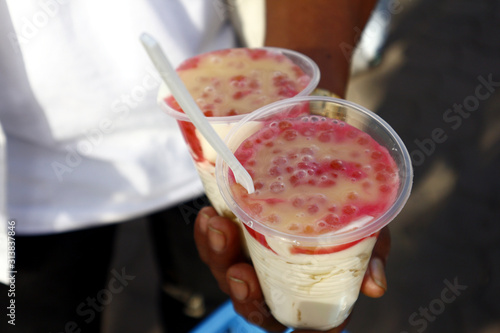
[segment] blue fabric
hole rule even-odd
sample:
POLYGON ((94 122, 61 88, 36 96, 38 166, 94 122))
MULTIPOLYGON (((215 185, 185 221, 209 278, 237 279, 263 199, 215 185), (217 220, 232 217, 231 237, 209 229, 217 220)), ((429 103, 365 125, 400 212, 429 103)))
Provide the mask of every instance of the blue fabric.
MULTIPOLYGON (((192 330, 190 333, 265 333, 267 332, 247 322, 234 311, 231 301, 228 301, 222 305, 212 314, 205 320, 192 330)), ((292 332, 292 329, 288 329, 285 333, 292 332)), ((342 333, 348 333, 346 330, 342 333)))

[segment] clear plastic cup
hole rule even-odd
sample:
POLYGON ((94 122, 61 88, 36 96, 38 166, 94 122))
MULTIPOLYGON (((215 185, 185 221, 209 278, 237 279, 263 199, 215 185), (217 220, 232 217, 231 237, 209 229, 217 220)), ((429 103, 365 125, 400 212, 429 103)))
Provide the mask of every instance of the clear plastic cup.
MULTIPOLYGON (((359 221, 337 231, 323 234, 309 235, 299 235, 274 228, 272 224, 263 222, 237 201, 231 188, 229 169, 221 159, 217 160, 216 171, 217 181, 223 198, 238 220, 245 224, 244 233, 249 252, 258 276, 267 304, 276 318, 285 325, 296 328, 326 330, 340 325, 348 316, 359 294, 361 283, 380 230, 394 219, 404 206, 410 194, 412 183, 412 168, 409 154, 402 141, 392 128, 376 114, 354 103, 329 97, 308 96, 293 98, 268 105, 248 115, 232 128, 225 141, 234 153, 241 143, 271 121, 277 119, 285 119, 316 115, 315 121, 324 121, 323 117, 337 119, 339 123, 346 123, 370 135, 377 143, 386 148, 397 166, 397 175, 399 182, 394 188, 393 202, 377 216, 359 221), (299 251, 295 249, 310 249, 306 251, 299 251)), ((279 206, 276 206, 276 215, 280 216, 279 206)))
MULTIPOLYGON (((227 207, 221 197, 216 184, 215 175, 215 163, 217 154, 207 141, 203 137, 194 127, 186 114, 178 111, 166 103, 165 98, 171 95, 166 85, 162 85, 159 92, 158 101, 162 110, 167 114, 177 120, 178 124, 185 139, 198 172, 203 184, 205 192, 211 203, 220 215, 235 218, 227 207)), ((252 49, 253 50, 264 50, 268 52, 283 54, 302 70, 311 79, 305 88, 296 95, 298 96, 309 95, 316 87, 319 81, 320 75, 317 65, 308 57, 295 51, 279 48, 267 47, 252 49)), ((219 135, 224 138, 233 125, 242 119, 245 115, 240 115, 219 117, 207 117, 210 123, 219 135)), ((269 81, 273 77, 269 74, 269 81)), ((183 63, 190 62, 188 60, 183 63)))

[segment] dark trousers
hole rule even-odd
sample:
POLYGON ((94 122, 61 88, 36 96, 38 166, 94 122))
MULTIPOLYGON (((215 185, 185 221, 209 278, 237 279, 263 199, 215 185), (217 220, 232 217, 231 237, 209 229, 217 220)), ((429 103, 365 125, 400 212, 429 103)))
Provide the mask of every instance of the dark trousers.
MULTIPOLYGON (((151 274, 151 272, 133 272, 124 267, 109 267, 112 259, 117 224, 84 230, 45 236, 16 237, 16 256, 15 297, 7 297, 10 287, 0 284, 2 316, 0 320, 0 332, 45 333, 76 332, 100 332, 103 311, 116 293, 123 291, 134 279, 137 274, 151 274), (11 299, 15 300, 15 326, 9 324, 6 308, 11 299)), ((167 332, 187 332, 227 298, 219 289, 209 270, 200 260, 193 240, 193 225, 198 209, 209 204, 206 198, 202 197, 170 209, 157 212, 141 219, 148 224, 162 287, 160 294, 162 320, 167 332), (186 304, 193 295, 204 301, 206 312, 199 308, 186 315, 186 304)))

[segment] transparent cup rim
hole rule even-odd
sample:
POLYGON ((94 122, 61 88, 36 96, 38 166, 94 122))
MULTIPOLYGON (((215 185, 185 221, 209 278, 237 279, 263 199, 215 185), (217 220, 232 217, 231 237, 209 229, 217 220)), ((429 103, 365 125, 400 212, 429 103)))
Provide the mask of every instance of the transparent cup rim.
POLYGON ((394 139, 395 147, 402 155, 402 163, 400 167, 406 171, 405 177, 401 178, 401 189, 396 199, 389 209, 380 216, 376 218, 366 225, 356 229, 336 234, 327 234, 311 236, 306 236, 290 234, 276 230, 258 221, 239 207, 232 195, 229 186, 228 177, 222 177, 228 170, 227 164, 218 156, 216 162, 216 178, 220 193, 227 205, 238 218, 246 225, 252 229, 266 236, 271 236, 291 240, 297 244, 306 244, 310 243, 325 244, 343 244, 356 241, 369 236, 377 232, 391 222, 401 211, 408 199, 412 188, 413 172, 410 156, 403 142, 399 136, 388 123, 375 113, 355 103, 341 99, 324 96, 300 96, 284 100, 278 101, 263 107, 247 115, 229 131, 224 141, 228 144, 240 127, 245 123, 253 120, 276 112, 283 106, 290 106, 294 104, 311 101, 318 101, 335 103, 355 110, 376 120, 385 131, 394 139))
MULTIPOLYGON (((286 56, 292 56, 295 58, 301 59, 304 63, 308 63, 311 68, 313 74, 309 83, 304 89, 299 92, 296 96, 305 96, 310 94, 318 85, 320 78, 320 70, 316 63, 309 57, 301 53, 288 49, 276 47, 258 47, 250 49, 262 49, 281 53, 286 56)), ((191 122, 187 114, 178 111, 170 107, 164 100, 166 96, 163 92, 169 90, 163 82, 162 83, 158 93, 157 101, 162 111, 177 120, 191 122)), ((234 123, 239 121, 244 118, 246 114, 218 117, 207 117, 210 123, 234 123)), ((212 52, 208 52, 203 54, 208 54, 212 52)))

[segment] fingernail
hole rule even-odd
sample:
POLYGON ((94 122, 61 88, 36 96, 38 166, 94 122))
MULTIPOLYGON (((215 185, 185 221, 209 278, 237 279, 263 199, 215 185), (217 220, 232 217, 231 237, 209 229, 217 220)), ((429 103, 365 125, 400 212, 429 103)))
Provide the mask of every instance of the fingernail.
POLYGON ((231 292, 232 296, 241 301, 244 301, 248 296, 248 292, 249 294, 247 283, 239 279, 230 276, 229 279, 229 285, 231 292))
POLYGON ((209 230, 208 234, 208 238, 210 246, 214 252, 220 253, 221 252, 225 249, 226 245, 226 239, 223 233, 220 231, 214 228, 209 226, 208 229, 209 230))
POLYGON ((200 228, 203 234, 206 234, 207 231, 208 221, 210 218, 210 216, 202 212, 200 212, 200 228))
POLYGON ((370 263, 370 274, 375 283, 381 288, 385 291, 387 290, 387 284, 384 265, 381 259, 379 258, 373 258, 370 263))

